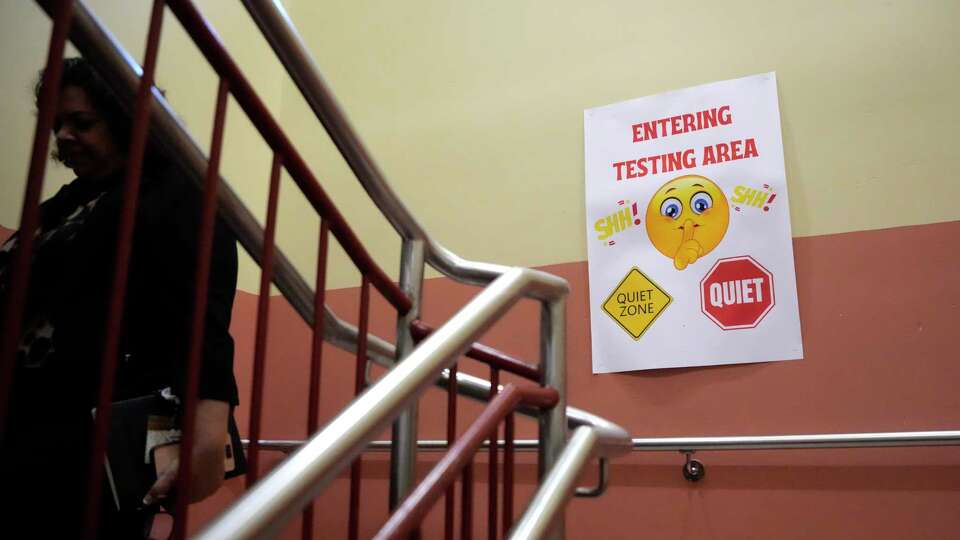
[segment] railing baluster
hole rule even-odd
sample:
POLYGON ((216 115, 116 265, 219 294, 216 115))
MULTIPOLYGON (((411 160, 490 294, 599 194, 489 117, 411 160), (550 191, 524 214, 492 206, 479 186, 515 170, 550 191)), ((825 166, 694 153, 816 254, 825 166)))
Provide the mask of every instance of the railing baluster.
MULTIPOLYGON (((449 375, 447 391, 447 419, 446 436, 448 448, 452 446, 456 437, 457 401, 456 403, 457 391, 457 375, 458 367, 455 362, 449 369, 449 375)), ((445 509, 444 536, 446 540, 452 540, 454 533, 455 491, 455 486, 453 483, 447 488, 445 496, 445 509)))
POLYGON ((86 538, 91 540, 96 537, 102 489, 103 463, 110 418, 110 413, 117 361, 127 279, 144 151, 146 147, 150 105, 153 99, 152 92, 163 14, 163 0, 155 0, 150 19, 143 70, 137 95, 123 190, 123 200, 120 212, 114 266, 114 281, 106 321, 106 333, 102 358, 99 395, 90 462, 87 478, 88 492, 84 529, 86 538))
POLYGON ((282 156, 276 152, 272 160, 267 213, 261 264, 261 277, 259 290, 256 335, 255 341, 253 386, 251 399, 250 436, 251 442, 248 447, 248 469, 245 483, 247 487, 256 482, 258 476, 259 452, 259 442, 262 417, 262 407, 266 352, 269 323, 270 290, 272 281, 273 262, 275 250, 275 237, 282 156))
MULTIPOLYGON (((308 407, 307 438, 318 429, 319 417, 319 404, 321 384, 323 343, 324 337, 324 328, 326 267, 328 246, 329 232, 327 221, 321 218, 314 304, 314 311, 312 353, 308 407)), ((314 504, 312 500, 305 508, 303 513, 302 534, 302 540, 311 540, 313 535, 314 504)))
MULTIPOLYGON (((489 448, 488 493, 488 536, 489 540, 496 540, 497 536, 497 526, 498 522, 497 517, 498 473, 498 425, 495 425, 492 431, 489 448)), ((490 401, 493 401, 499 391, 499 370, 493 366, 491 369, 491 378, 490 401)))
MULTIPOLYGON (((360 311, 358 329, 358 342, 355 372, 355 396, 360 394, 365 386, 366 357, 369 311, 369 280, 364 273, 362 280, 361 288, 360 311)), ((356 540, 358 535, 362 455, 357 457, 351 467, 351 479, 348 536, 349 540, 356 540)))
POLYGON ((219 181, 219 165, 221 156, 228 90, 227 82, 221 78, 219 83, 211 147, 211 156, 204 184, 201 226, 198 233, 197 264, 195 279, 195 295, 186 380, 184 388, 184 408, 179 466, 176 491, 184 495, 175 499, 175 521, 173 538, 180 540, 185 537, 187 524, 193 449, 195 441, 196 410, 198 402, 199 373, 205 329, 209 279, 216 214, 216 193, 219 181))
POLYGON ((506 417, 505 424, 504 470, 503 495, 503 519, 502 533, 505 539, 513 523, 513 496, 514 488, 513 484, 514 472, 514 414, 512 413, 506 417))
POLYGON ((464 467, 462 475, 461 518, 461 540, 471 540, 472 536, 473 490, 473 459, 464 467))
POLYGON ((39 207, 51 133, 56 112, 63 67, 63 54, 67 35, 72 19, 73 0, 60 0, 57 5, 48 50, 47 62, 43 74, 42 90, 38 100, 38 110, 30 163, 22 209, 18 238, 18 245, 13 254, 7 301, 4 307, 4 327, 0 337, 0 442, 5 436, 9 411, 9 402, 16 362, 16 353, 20 339, 35 238, 35 232, 39 225, 39 207))

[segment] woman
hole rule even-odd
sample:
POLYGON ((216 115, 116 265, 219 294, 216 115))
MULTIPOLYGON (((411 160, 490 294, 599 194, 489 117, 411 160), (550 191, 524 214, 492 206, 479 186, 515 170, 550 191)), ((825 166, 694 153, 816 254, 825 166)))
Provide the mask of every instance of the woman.
MULTIPOLYGON (((92 424, 91 409, 96 406, 108 303, 113 281, 114 254, 131 122, 104 81, 85 60, 73 58, 65 60, 54 126, 55 157, 78 176, 41 206, 41 215, 12 392, 8 430, 3 443, 2 466, 4 491, 17 496, 0 509, 37 537, 75 536, 81 525, 92 424)), ((199 190, 152 151, 144 162, 130 262, 114 401, 135 398, 167 388, 166 396, 182 396, 194 291, 194 277, 201 202, 199 190)), ((237 404, 237 390, 232 371, 233 342, 228 332, 237 274, 236 242, 219 219, 215 227, 200 377, 195 449, 192 456, 190 501, 198 501, 215 491, 223 481, 223 455, 230 409, 237 404)), ((144 513, 117 512, 105 488, 101 537, 129 538, 143 535, 144 513)), ((145 505, 164 500, 171 492, 178 465, 175 460, 159 473, 157 482, 144 497, 145 505)), ((19 242, 16 234, 0 250, 0 297, 5 296, 11 254, 19 242)))

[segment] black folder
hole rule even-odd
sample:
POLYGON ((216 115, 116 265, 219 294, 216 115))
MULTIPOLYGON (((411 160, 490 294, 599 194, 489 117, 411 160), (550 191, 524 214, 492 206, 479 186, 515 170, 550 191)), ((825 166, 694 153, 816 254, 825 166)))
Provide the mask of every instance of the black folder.
MULTIPOLYGON (((146 456, 147 432, 149 423, 159 418, 173 418, 176 414, 176 405, 157 394, 144 396, 112 403, 109 436, 104 464, 107 478, 117 510, 124 512, 141 508, 144 496, 156 480, 156 472, 152 456, 146 456)), ((231 410, 228 421, 228 437, 225 443, 225 479, 246 473, 246 460, 237 426, 231 410)))

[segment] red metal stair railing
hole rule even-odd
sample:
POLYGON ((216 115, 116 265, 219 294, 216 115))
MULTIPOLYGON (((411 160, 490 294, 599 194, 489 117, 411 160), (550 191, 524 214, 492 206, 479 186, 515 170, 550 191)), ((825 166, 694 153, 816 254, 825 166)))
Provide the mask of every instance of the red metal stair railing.
MULTIPOLYGON (((230 57, 207 23, 189 0, 169 0, 167 4, 217 73, 228 82, 232 94, 266 141, 276 153, 274 170, 271 175, 272 198, 276 196, 275 180, 278 166, 286 169, 322 219, 318 268, 325 267, 326 235, 328 230, 334 234, 362 274, 358 345, 356 357, 355 395, 363 390, 363 378, 366 361, 366 338, 369 315, 369 285, 376 287, 401 315, 411 308, 411 302, 372 260, 278 125, 230 57)), ((259 472, 259 452, 255 441, 259 441, 263 405, 262 398, 265 364, 265 348, 268 314, 265 308, 272 260, 273 241, 271 229, 265 244, 259 313, 249 436, 253 443, 248 450, 248 486, 257 480, 259 472)), ((358 538, 361 461, 359 457, 351 468, 351 480, 349 514, 349 539, 358 538)), ((318 369, 311 372, 311 403, 318 399, 318 384, 321 347, 315 345, 312 366, 318 369)), ((276 200, 271 200, 268 209, 268 226, 276 227, 276 200)), ((304 535, 309 536, 312 525, 310 507, 304 514, 304 535)), ((322 305, 323 271, 318 273, 318 308, 322 305)), ((179 519, 177 525, 185 529, 186 519, 179 519)), ((315 324, 315 332, 322 332, 322 325, 315 324)), ((182 538, 184 533, 178 530, 175 537, 182 538)), ((317 336, 314 343, 322 342, 322 336, 317 336)))
MULTIPOLYGON (((462 519, 461 539, 469 539, 472 533, 471 514, 469 509, 472 504, 472 467, 473 457, 486 438, 496 441, 497 428, 500 422, 511 417, 513 410, 522 405, 546 409, 554 406, 558 400, 558 393, 551 388, 525 387, 508 384, 487 406, 477 419, 456 442, 425 478, 401 504, 376 536, 375 540, 398 540, 406 538, 418 526, 432 506, 454 483, 458 474, 463 474, 464 505, 462 519)), ((491 512, 489 537, 497 538, 496 513, 491 512)), ((512 463, 512 447, 507 447, 504 461, 512 463)), ((505 515, 513 511, 506 508, 508 502, 512 505, 512 497, 504 497, 505 515)), ((490 444, 491 456, 495 455, 497 444, 490 444)), ((503 535, 508 531, 508 523, 504 521, 503 535)), ((496 499, 492 498, 490 504, 496 506, 496 499)), ((495 462, 491 461, 490 468, 495 469, 495 462)), ((449 525, 446 530, 451 531, 449 525)))
MULTIPOLYGON (((400 400, 414 400, 413 385, 423 385, 435 379, 441 369, 447 366, 447 442, 466 457, 458 457, 452 452, 446 466, 451 470, 438 469, 435 476, 428 477, 429 484, 417 489, 390 519, 387 525, 411 518, 403 516, 421 512, 418 505, 429 505, 444 493, 446 518, 443 530, 447 539, 454 536, 455 487, 451 478, 462 476, 461 538, 471 538, 473 531, 473 454, 486 437, 490 439, 488 503, 488 538, 495 539, 499 533, 505 535, 513 524, 514 411, 540 416, 540 471, 548 470, 556 460, 566 438, 566 404, 564 396, 564 301, 567 291, 567 284, 558 278, 531 270, 465 261, 457 258, 429 239, 414 222, 407 218, 399 218, 380 206, 400 233, 404 243, 404 249, 412 252, 409 265, 404 262, 401 274, 402 290, 377 266, 319 184, 317 180, 228 54, 212 29, 189 0, 155 0, 147 43, 147 51, 134 110, 134 133, 139 134, 140 141, 133 145, 125 190, 127 194, 123 214, 129 216, 119 234, 129 245, 135 212, 139 168, 151 120, 150 112, 152 107, 157 131, 167 136, 169 122, 156 114, 165 101, 157 98, 152 81, 157 58, 160 30, 164 6, 169 7, 219 77, 212 144, 204 175, 196 174, 204 169, 197 158, 191 162, 193 174, 202 185, 203 201, 198 246, 193 317, 190 335, 185 401, 187 411, 184 418, 184 437, 180 452, 188 452, 193 444, 193 426, 195 418, 197 380, 203 336, 207 280, 211 259, 210 247, 218 201, 225 205, 230 226, 248 234, 240 235, 244 246, 262 268, 257 316, 250 412, 247 487, 258 486, 245 495, 270 494, 272 498, 248 497, 252 501, 264 503, 254 507, 237 504, 229 514, 244 515, 243 508, 256 508, 245 515, 257 515, 264 506, 273 504, 272 517, 242 526, 243 530, 265 530, 266 519, 279 523, 284 512, 277 501, 285 501, 287 496, 295 497, 293 482, 276 489, 270 478, 260 479, 260 441, 263 421, 264 377, 268 371, 266 357, 269 320, 269 295, 272 282, 278 285, 302 316, 312 324, 313 335, 310 365, 307 428, 309 434, 317 433, 315 440, 324 442, 356 439, 357 449, 363 444, 361 437, 369 442, 374 435, 375 427, 363 425, 370 433, 354 429, 336 438, 326 434, 331 425, 340 426, 337 419, 348 418, 352 421, 372 423, 366 418, 385 419, 406 405, 400 400), (231 202, 232 193, 228 185, 220 188, 219 161, 222 148, 227 99, 233 97, 273 152, 265 230, 252 233, 249 224, 254 218, 235 217, 250 214, 246 209, 231 202), (275 245, 280 183, 280 175, 283 170, 287 171, 297 187, 321 218, 315 291, 311 291, 313 310, 310 314, 310 299, 305 299, 304 291, 309 289, 275 245), (350 406, 323 431, 318 433, 320 421, 318 413, 323 345, 325 338, 335 345, 355 351, 355 393, 360 394, 364 389, 366 364, 372 358, 387 366, 384 358, 409 360, 402 363, 403 368, 388 373, 350 406), (541 302, 541 365, 530 365, 478 344, 467 347, 466 343, 479 338, 481 329, 519 296, 534 298, 541 302), (437 335, 427 338, 434 330, 418 320, 419 286, 425 257, 436 267, 459 272, 458 279, 475 284, 492 284, 442 328, 437 335), (361 274, 358 328, 348 327, 328 311, 324 305, 328 240, 331 232, 361 274), (392 305, 397 314, 399 328, 396 348, 375 336, 368 338, 371 285, 392 305), (471 425, 464 437, 456 440, 457 410, 456 396, 458 392, 493 402, 481 417, 481 423, 471 425), (466 356, 489 365, 492 384, 480 386, 475 377, 462 376, 458 383, 456 364, 451 356, 442 357, 435 351, 452 346, 454 342, 466 356), (545 387, 518 387, 508 383, 501 394, 499 384, 502 370, 545 387), (500 422, 504 424, 505 443, 502 464, 502 499, 498 500, 500 486, 499 469, 501 465, 497 442, 500 422), (411 341, 419 342, 426 339, 435 344, 412 351, 411 341), (417 281, 416 287, 404 280, 404 270, 408 278, 417 281), (344 347, 344 335, 350 335, 350 346, 344 347), (388 386, 392 392, 379 394, 377 390, 388 386), (418 503, 415 495, 428 491, 429 497, 421 496, 418 503), (432 365, 433 372, 421 371, 432 365), (409 375, 418 369, 416 377, 409 375)), ((338 448, 313 457, 313 463, 323 463, 325 473, 305 476, 313 486, 319 486, 326 473, 351 464, 348 533, 350 539, 358 538, 359 522, 361 463, 358 450, 338 448), (340 457, 334 466, 322 461, 327 455, 340 457)), ((49 67, 57 67, 63 50, 63 40, 57 45, 57 35, 66 34, 72 13, 70 0, 35 0, 54 18, 54 35, 51 42, 49 67)), ((342 139, 346 124, 337 121, 339 139, 332 131, 331 135, 363 183, 361 172, 372 170, 358 142, 347 137, 346 143, 342 139)), ((296 513, 296 508, 302 508, 302 534, 304 538, 312 538, 313 506, 308 497, 296 503, 287 503, 283 521, 296 513)), ((112 371, 116 358, 110 359, 108 350, 103 363, 104 375, 100 396, 101 408, 106 407, 112 395, 112 371)), ((35 212, 41 180, 35 180, 35 163, 31 168, 31 183, 24 209, 25 223, 31 219, 29 212, 35 212)), ((184 538, 187 528, 187 497, 177 499, 174 538, 184 538)), ((88 497, 86 534, 90 537, 95 534, 98 497, 88 497)), ((189 491, 189 463, 180 470, 177 488, 181 494, 189 491)), ((98 415, 99 426, 95 442, 96 448, 103 448, 107 420, 105 415, 98 415)), ((118 339, 122 310, 117 310, 110 327, 109 343, 118 339)), ((99 476, 102 465, 93 462, 90 469, 93 480, 89 485, 92 492, 100 488, 99 476)), ((123 297, 125 271, 121 264, 118 271, 114 297, 123 297)), ((224 536, 217 536, 220 531, 229 530, 227 519, 222 528, 215 524, 209 529, 213 538, 237 538, 236 532, 229 532, 224 536)), ((38 133, 49 134, 49 127, 41 129, 44 119, 52 115, 52 105, 38 114, 38 133)), ((418 518, 404 525, 406 532, 415 532, 419 522, 418 518)), ((89 26, 89 15, 78 18, 78 27, 89 26)), ((4 331, 6 336, 9 326, 20 322, 7 316, 4 331)), ((130 75, 124 75, 127 79, 113 84, 132 86, 130 75)), ((102 55, 93 55, 109 66, 113 61, 102 55)), ((86 11, 82 2, 76 2, 76 12, 86 11)), ((20 308, 12 304, 4 307, 14 312, 20 308)), ((48 70, 51 80, 55 79, 56 69, 48 70)), ((129 249, 121 240, 117 250, 129 249)), ((21 269, 22 279, 26 280, 27 270, 21 269)), ((46 149, 38 153, 42 162, 46 149)), ((371 193, 378 205, 383 202, 371 193)), ((282 463, 277 468, 286 467, 290 463, 282 463)), ((0 384, 9 384, 9 379, 4 379, 0 384)), ((5 420, 4 414, 0 414, 0 423, 5 420)), ((11 345, 4 342, 5 351, 11 345)), ((395 211, 396 205, 387 204, 395 211)), ((3 369, 8 369, 4 358, 3 369)))
MULTIPOLYGON (((374 262, 224 48, 206 21, 189 0, 155 0, 150 19, 145 59, 133 113, 133 126, 118 234, 115 278, 107 324, 98 408, 89 477, 84 529, 87 539, 96 537, 103 463, 123 309, 123 302, 141 170, 149 126, 154 74, 157 61, 164 4, 171 9, 220 78, 209 163, 204 182, 195 279, 195 290, 185 389, 181 455, 189 455, 193 444, 199 368, 203 337, 209 271, 227 98, 231 94, 275 153, 271 171, 266 230, 261 261, 262 271, 257 326, 249 434, 252 444, 248 451, 248 484, 257 480, 259 469, 257 442, 260 438, 268 315, 269 287, 271 283, 280 171, 284 168, 321 218, 315 313, 323 313, 327 236, 331 231, 362 275, 359 343, 356 358, 356 392, 362 391, 371 284, 402 315, 411 310, 412 302, 374 262)), ((73 1, 37 0, 54 21, 43 91, 38 104, 38 122, 20 230, 35 230, 38 222, 38 210, 46 150, 57 98, 64 45, 73 13, 73 1)), ((6 424, 17 338, 21 324, 33 236, 25 234, 13 267, 13 288, 5 310, 0 379, 0 431, 6 424)), ((311 364, 308 430, 316 431, 323 332, 322 316, 316 316, 311 364)), ((176 499, 174 538, 184 538, 187 528, 187 496, 176 499)), ((189 492, 190 460, 182 458, 177 487, 179 493, 189 492)), ((356 460, 352 473, 351 502, 359 501, 360 458, 356 460)), ((357 538, 358 504, 350 504, 351 538, 357 538)), ((309 536, 312 523, 311 507, 304 512, 304 536, 309 536)))

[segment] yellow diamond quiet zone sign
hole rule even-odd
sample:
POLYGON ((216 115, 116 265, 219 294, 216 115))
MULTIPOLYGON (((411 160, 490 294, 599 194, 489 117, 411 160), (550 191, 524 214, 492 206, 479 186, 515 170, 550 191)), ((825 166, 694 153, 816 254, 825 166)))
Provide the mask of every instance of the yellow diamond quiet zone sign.
POLYGON ((629 334, 637 341, 671 302, 672 298, 663 290, 634 266, 628 273, 603 304, 602 308, 607 313, 629 334))

